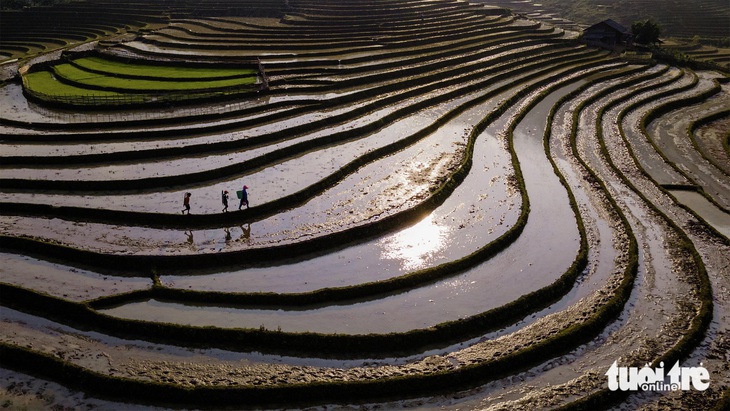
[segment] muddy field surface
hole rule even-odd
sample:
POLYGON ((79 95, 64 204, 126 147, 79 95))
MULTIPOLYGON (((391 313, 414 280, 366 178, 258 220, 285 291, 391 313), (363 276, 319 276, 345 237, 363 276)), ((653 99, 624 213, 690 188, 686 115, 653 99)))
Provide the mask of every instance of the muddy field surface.
MULTIPOLYGON (((159 30, 82 46, 107 56, 164 61, 259 59, 270 87, 254 95, 197 105, 89 110, 28 100, 19 81, 4 82, 0 91, 0 404, 9 409, 169 410, 174 409, 302 409, 547 410, 568 407, 657 410, 722 409, 730 400, 730 184, 727 143, 728 87, 725 74, 658 64, 633 64, 575 42, 575 24, 549 14, 516 16, 498 7, 443 1, 339 4, 292 0, 281 19, 257 17, 176 18, 159 30), (706 369, 708 388, 610 390, 610 367, 669 368, 675 364, 706 369), (183 195, 192 192, 190 214, 183 213, 183 195), (240 203, 236 192, 246 185, 249 204, 240 203), (227 211, 221 195, 229 191, 227 211)), ((18 65, 2 65, 10 78, 18 65)), ((59 58, 48 54, 29 63, 59 58)))

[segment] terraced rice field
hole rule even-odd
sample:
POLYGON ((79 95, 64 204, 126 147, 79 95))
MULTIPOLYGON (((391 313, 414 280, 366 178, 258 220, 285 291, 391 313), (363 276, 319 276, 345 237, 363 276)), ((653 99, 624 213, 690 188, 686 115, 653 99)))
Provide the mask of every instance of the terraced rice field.
POLYGON ((260 80, 259 62, 254 60, 234 62, 210 62, 193 65, 186 63, 182 66, 153 62, 137 62, 119 61, 99 56, 92 55, 84 57, 70 58, 37 69, 33 68, 22 74, 24 92, 27 97, 41 103, 76 109, 118 108, 143 105, 176 104, 198 100, 220 99, 224 97, 233 98, 261 91, 265 82, 260 80))
MULTIPOLYGON (((730 8, 725 0, 709 0, 656 2, 656 0, 619 0, 610 2, 599 0, 578 0, 567 2, 556 0, 493 0, 491 4, 508 8, 517 13, 524 13, 529 16, 544 19, 552 18, 559 23, 567 19, 582 25, 589 25, 610 18, 629 28, 633 22, 650 19, 662 27, 663 36, 691 38, 696 36, 706 38, 730 38, 730 28, 727 24, 730 13, 730 8)), ((490 4, 490 0, 476 0, 482 2, 490 4)))
POLYGON ((730 49, 726 46, 730 35, 730 5, 724 0, 702 0, 687 2, 674 1, 670 2, 659 2, 655 0, 624 1, 578 0, 569 1, 555 0, 473 0, 471 2, 507 8, 515 14, 558 27, 578 31, 607 19, 612 19, 628 29, 636 22, 650 20, 659 25, 661 32, 661 47, 676 56, 683 55, 696 61, 719 65, 726 71, 730 65, 730 49))
POLYGON ((723 409, 730 400, 730 149, 730 89, 725 74, 661 65, 631 64, 575 41, 576 33, 512 15, 502 8, 444 0, 332 1, 290 0, 281 6, 282 17, 219 17, 173 18, 167 27, 98 49, 99 56, 146 63, 166 61, 260 59, 270 88, 244 98, 194 105, 115 110, 59 109, 26 99, 21 81, 6 82, 0 90, 0 287, 2 400, 11 407, 123 409, 197 408, 534 409, 723 409), (703 366, 709 373, 708 389, 625 392, 610 390, 606 373, 616 360, 619 366, 703 366), (250 204, 240 207, 235 192, 247 185, 250 204), (190 214, 182 214, 184 193, 192 193, 190 214), (228 211, 224 211, 220 194, 230 192, 228 211))

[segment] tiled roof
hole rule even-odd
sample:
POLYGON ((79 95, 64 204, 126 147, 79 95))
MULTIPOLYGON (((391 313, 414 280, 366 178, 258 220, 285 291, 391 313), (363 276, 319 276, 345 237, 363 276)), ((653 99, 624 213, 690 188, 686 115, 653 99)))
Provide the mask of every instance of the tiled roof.
POLYGON ((624 27, 618 23, 611 19, 607 19, 590 27, 586 29, 586 31, 590 31, 591 29, 601 25, 606 25, 619 32, 619 33, 626 34, 630 34, 629 30, 628 30, 624 27))

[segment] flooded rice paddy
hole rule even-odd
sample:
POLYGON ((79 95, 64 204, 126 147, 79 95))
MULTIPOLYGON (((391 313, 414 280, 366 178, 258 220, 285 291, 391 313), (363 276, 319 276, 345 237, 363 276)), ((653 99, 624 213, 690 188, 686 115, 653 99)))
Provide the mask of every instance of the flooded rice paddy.
POLYGON ((727 163, 727 75, 661 64, 632 64, 572 41, 576 33, 514 16, 501 9, 449 2, 406 2, 368 18, 359 1, 336 6, 293 0, 291 18, 174 19, 167 29, 97 49, 98 53, 160 60, 257 57, 267 72, 270 89, 232 100, 195 105, 99 111, 59 108, 27 100, 18 81, 6 82, 0 90, 0 281, 3 400, 19 407, 122 409, 210 408, 543 409, 600 405, 620 409, 711 409, 727 397, 730 295, 730 180, 727 163), (622 366, 658 366, 659 361, 706 367, 710 376, 709 390, 623 393, 609 391, 605 373, 616 360, 622 366), (236 191, 246 184, 250 204, 240 209, 236 191), (190 215, 182 214, 184 193, 192 193, 190 215), (220 201, 223 190, 230 192, 227 212, 220 201), (115 385, 139 394, 122 396, 115 385), (363 16, 354 28, 350 15, 363 16))

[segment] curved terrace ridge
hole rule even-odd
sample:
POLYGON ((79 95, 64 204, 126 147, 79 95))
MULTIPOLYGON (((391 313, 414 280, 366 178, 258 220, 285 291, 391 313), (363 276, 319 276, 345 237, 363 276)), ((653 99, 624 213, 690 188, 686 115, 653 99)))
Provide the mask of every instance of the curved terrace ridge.
MULTIPOLYGON (((662 54, 640 60, 579 43, 576 24, 528 3, 439 0, 185 0, 152 4, 84 0, 5 14, 0 19, 2 74, 19 73, 0 85, 0 371, 0 391, 11 407, 26 401, 38 408, 235 407, 270 409, 317 407, 508 409, 691 408, 724 409, 730 401, 726 368, 730 279, 728 147, 727 75, 698 65, 675 67, 662 54), (649 391, 610 390, 606 383, 609 366, 656 368, 674 362, 706 369, 710 376, 707 390, 649 391), (25 34, 5 16, 37 15, 25 34), (92 7, 108 7, 94 23, 92 7)), ((699 59, 723 58, 721 53, 700 46, 676 49, 699 59)))

